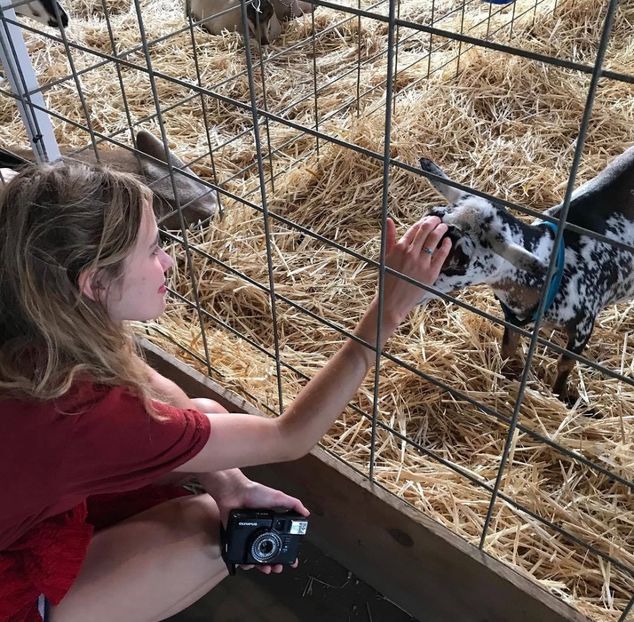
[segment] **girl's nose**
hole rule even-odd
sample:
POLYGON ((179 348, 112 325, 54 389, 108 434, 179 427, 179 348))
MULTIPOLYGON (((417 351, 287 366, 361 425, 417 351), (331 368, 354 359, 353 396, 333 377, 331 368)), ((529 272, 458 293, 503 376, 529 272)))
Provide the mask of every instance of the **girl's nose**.
POLYGON ((166 253, 162 248, 161 251, 161 263, 164 272, 170 271, 174 266, 174 261, 170 255, 166 253))

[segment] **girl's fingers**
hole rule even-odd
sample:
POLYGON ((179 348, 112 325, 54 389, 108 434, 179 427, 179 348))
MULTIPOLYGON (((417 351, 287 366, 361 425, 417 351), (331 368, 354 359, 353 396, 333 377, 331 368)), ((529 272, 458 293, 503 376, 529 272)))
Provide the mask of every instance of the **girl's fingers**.
POLYGON ((310 515, 310 511, 300 502, 295 507, 296 511, 302 515, 302 516, 307 517, 310 515))
POLYGON ((422 251, 423 245, 427 246, 426 241, 432 231, 434 231, 436 227, 440 226, 441 222, 439 218, 435 217, 430 217, 423 220, 419 229, 416 235, 413 239, 410 247, 413 253, 417 255, 422 251))
POLYGON ((410 227, 400 239, 399 242, 403 245, 407 246, 411 245, 416 237, 420 234, 421 228, 427 225, 431 228, 441 222, 439 218, 435 216, 426 216, 410 227))
POLYGON ((283 570, 283 564, 276 564, 274 565, 267 565, 257 566, 257 569, 264 574, 268 575, 271 574, 280 574, 283 570))
MULTIPOLYGON (((259 566, 253 564, 249 565, 242 565, 239 567, 243 570, 250 570, 257 567, 259 571, 265 574, 279 574, 283 571, 284 567, 282 564, 268 565, 257 565, 259 566)), ((295 559, 293 563, 288 566, 292 568, 297 568, 299 564, 299 559, 295 559)))
POLYGON ((303 504, 299 499, 289 496, 284 493, 280 493, 279 501, 276 503, 275 507, 281 510, 293 510, 305 517, 309 517, 310 512, 303 504))
POLYGON ((386 244, 386 253, 389 254, 395 246, 396 242, 396 229, 394 221, 390 218, 387 219, 386 244))
POLYGON ((309 510, 307 509, 299 499, 290 497, 290 499, 292 502, 291 508, 303 516, 308 517, 310 514, 309 510))
POLYGON ((422 240, 421 246, 421 250, 431 257, 433 257, 433 253, 437 250, 437 247, 442 237, 448 230, 448 226, 442 222, 438 225, 427 234, 426 238, 422 240))
POLYGON ((410 245, 415 238, 419 232, 424 223, 431 219, 437 217, 424 217, 409 228, 405 233, 400 239, 399 242, 406 247, 410 245))
POLYGON ((448 256, 451 249, 452 244, 450 238, 445 238, 442 243, 437 249, 433 255, 431 265, 434 270, 438 270, 439 273, 444 263, 448 256))
POLYGON ((399 244, 408 247, 411 243, 411 242, 420 228, 421 223, 417 222, 408 229, 399 240, 399 244))

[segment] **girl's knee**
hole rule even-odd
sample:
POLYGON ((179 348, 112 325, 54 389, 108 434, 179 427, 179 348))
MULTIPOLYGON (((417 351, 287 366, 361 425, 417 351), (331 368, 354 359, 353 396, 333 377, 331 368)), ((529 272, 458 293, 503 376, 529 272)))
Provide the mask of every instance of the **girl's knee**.
POLYGON ((191 400, 199 411, 205 413, 228 413, 227 409, 222 406, 217 402, 213 400, 206 398, 193 398, 191 400))
POLYGON ((195 525, 204 530, 211 527, 213 531, 219 527, 220 521, 220 516, 218 507, 214 500, 209 494, 204 493, 184 498, 182 510, 182 520, 188 525, 195 525))
POLYGON ((184 497, 171 501, 163 518, 162 523, 164 528, 171 532, 171 537, 178 539, 184 538, 191 539, 200 539, 200 546, 219 547, 220 515, 217 505, 211 496, 207 494, 201 494, 193 496, 184 497))

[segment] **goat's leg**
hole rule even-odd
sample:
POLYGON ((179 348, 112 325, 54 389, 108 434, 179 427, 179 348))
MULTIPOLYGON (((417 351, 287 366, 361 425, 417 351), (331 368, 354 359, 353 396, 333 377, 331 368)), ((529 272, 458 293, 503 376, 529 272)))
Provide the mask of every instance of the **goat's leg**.
POLYGON ((504 362, 501 369, 502 374, 509 379, 518 379, 522 372, 523 367, 517 356, 520 340, 520 335, 518 331, 505 326, 502 342, 501 355, 504 362))
POLYGON ((558 360, 557 375, 553 387, 553 391, 558 397, 558 398, 572 408, 578 397, 578 392, 570 390, 567 383, 568 378, 575 364, 575 360, 563 353, 558 360))
MULTIPOLYGON (((576 360, 564 352, 558 360, 557 375, 553 387, 553 391, 558 397, 562 401, 570 407, 574 406, 579 396, 577 390, 570 390, 568 386, 568 378, 575 365, 576 360)), ((594 322, 594 319, 586 324, 588 324, 585 330, 580 330, 577 326, 577 331, 570 333, 566 347, 568 351, 579 356, 584 349, 591 335, 594 322)))
POLYGON ((305 2, 301 0, 297 0, 292 4, 294 11, 293 17, 297 17, 303 14, 309 14, 315 11, 316 5, 309 2, 305 2))
POLYGON ((290 20, 299 17, 304 14, 309 14, 315 11, 315 5, 309 2, 304 2, 300 0, 291 0, 290 2, 287 0, 272 0, 272 4, 276 15, 279 20, 290 20))

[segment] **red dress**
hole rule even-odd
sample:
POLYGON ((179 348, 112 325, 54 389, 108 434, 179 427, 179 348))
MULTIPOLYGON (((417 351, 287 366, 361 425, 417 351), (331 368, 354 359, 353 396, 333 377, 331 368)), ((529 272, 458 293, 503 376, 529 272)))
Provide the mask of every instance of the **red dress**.
POLYGON ((58 604, 76 578, 94 530, 108 526, 184 492, 178 488, 152 485, 156 480, 195 456, 207 442, 210 431, 209 418, 194 410, 182 410, 156 401, 156 410, 167 419, 161 422, 149 416, 141 400, 122 387, 106 387, 83 383, 54 403, 0 399, 0 621, 22 622, 38 619, 35 605, 41 593, 53 604, 58 604))

